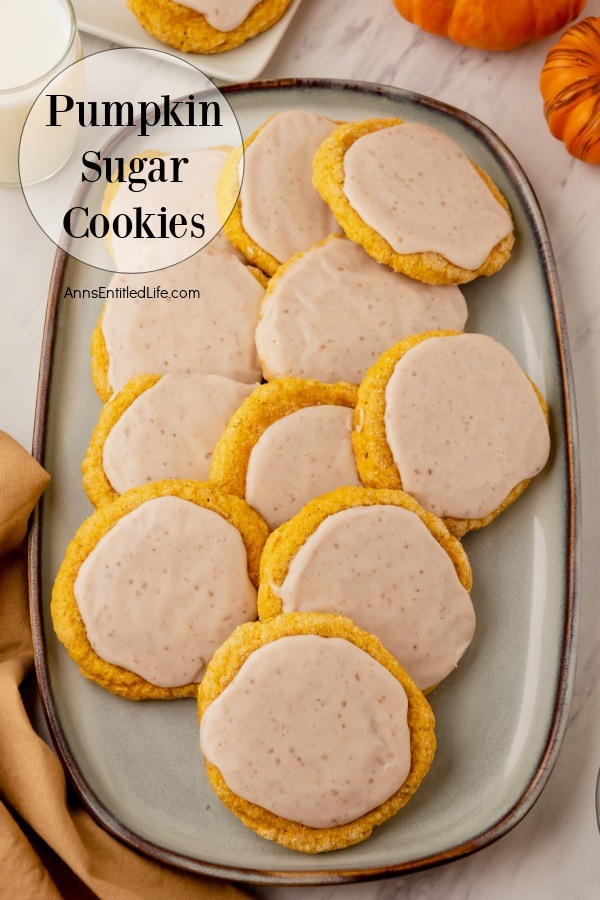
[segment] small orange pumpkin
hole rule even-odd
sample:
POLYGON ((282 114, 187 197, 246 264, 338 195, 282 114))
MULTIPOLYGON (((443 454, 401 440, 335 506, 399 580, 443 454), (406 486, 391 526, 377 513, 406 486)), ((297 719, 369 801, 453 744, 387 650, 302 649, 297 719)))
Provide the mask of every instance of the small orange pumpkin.
POLYGON ((562 28, 578 16, 584 7, 586 0, 394 0, 396 8, 405 19, 431 33, 448 37, 457 43, 480 49, 496 51, 510 50, 530 41, 546 36, 562 28))
POLYGON ((544 111, 551 134, 564 142, 570 154, 587 162, 600 163, 600 17, 589 17, 569 28, 548 54, 540 78, 540 89, 545 102, 544 111))

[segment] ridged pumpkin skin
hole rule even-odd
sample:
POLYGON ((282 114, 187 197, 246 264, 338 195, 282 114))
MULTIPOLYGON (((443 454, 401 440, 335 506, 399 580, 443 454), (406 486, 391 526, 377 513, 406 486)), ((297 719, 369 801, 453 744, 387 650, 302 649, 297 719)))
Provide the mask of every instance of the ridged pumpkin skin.
POLYGON ((551 133, 565 144, 567 149, 573 156, 590 163, 600 163, 600 17, 589 17, 568 29, 557 44, 549 52, 540 77, 540 89, 545 102, 544 111, 551 133))
POLYGON ((531 41, 544 37, 562 28, 579 15, 587 0, 394 0, 396 8, 404 18, 428 32, 447 37, 460 44, 480 49, 495 51, 509 50, 531 41))

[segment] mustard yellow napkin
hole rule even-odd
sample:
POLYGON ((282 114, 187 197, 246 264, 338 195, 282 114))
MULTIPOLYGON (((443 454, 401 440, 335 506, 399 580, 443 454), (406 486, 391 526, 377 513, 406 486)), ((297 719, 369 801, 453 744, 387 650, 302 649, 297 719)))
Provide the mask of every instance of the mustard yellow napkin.
POLYGON ((83 898, 96 896, 110 900, 166 898, 208 900, 246 896, 231 885, 183 873, 143 857, 109 836, 67 793, 64 772, 57 757, 32 728, 19 690, 34 664, 28 607, 25 538, 28 518, 50 478, 19 444, 0 430, 0 895, 21 900, 69 897, 83 898))

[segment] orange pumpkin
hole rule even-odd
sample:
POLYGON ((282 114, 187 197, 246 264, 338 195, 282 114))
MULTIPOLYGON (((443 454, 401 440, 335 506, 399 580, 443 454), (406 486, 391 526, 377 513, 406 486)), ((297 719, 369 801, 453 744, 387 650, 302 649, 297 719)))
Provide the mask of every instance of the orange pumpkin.
POLYGON ((396 8, 405 19, 431 33, 448 37, 460 44, 480 49, 499 51, 508 50, 550 34, 562 28, 579 15, 587 0, 394 0, 396 8))
POLYGON ((541 74, 540 87, 545 103, 544 111, 551 133, 557 138, 565 142, 568 151, 574 156, 588 162, 600 163, 600 17, 590 17, 569 28, 548 54, 541 74))

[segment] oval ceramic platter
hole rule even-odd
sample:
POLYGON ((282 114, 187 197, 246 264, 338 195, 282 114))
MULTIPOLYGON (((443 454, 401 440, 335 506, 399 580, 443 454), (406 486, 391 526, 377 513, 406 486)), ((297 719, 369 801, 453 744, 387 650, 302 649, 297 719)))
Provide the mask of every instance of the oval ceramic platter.
POLYGON ((37 408, 34 453, 53 476, 35 520, 31 544, 32 610, 39 681, 50 730, 60 756, 83 803, 108 830, 142 851, 188 870, 261 883, 335 883, 410 871, 465 855, 497 839, 521 819, 536 800, 555 761, 565 725, 573 673, 577 577, 577 512, 578 478, 574 403, 564 316, 552 251, 539 205, 519 164, 496 136, 469 115, 412 93, 365 84, 322 81, 286 82, 236 86, 225 89, 246 136, 275 111, 303 107, 339 120, 391 115, 428 124, 450 135, 495 181, 510 203, 518 235, 511 259, 498 275, 479 279, 463 288, 469 305, 468 330, 486 332, 507 345, 547 397, 551 412, 552 454, 548 465, 519 501, 490 527, 464 539, 474 570, 474 602, 478 618, 476 637, 457 669, 430 697, 437 721, 438 752, 429 775, 409 805, 358 846, 318 856, 302 855, 265 840, 245 828, 219 801, 209 788, 199 750, 194 700, 131 703, 110 694, 83 678, 53 634, 49 610, 52 584, 68 542, 91 510, 81 486, 80 463, 101 406, 90 379, 89 343, 102 301, 65 299, 66 288, 93 288, 108 283, 109 273, 87 267, 59 251, 51 285, 37 408))

